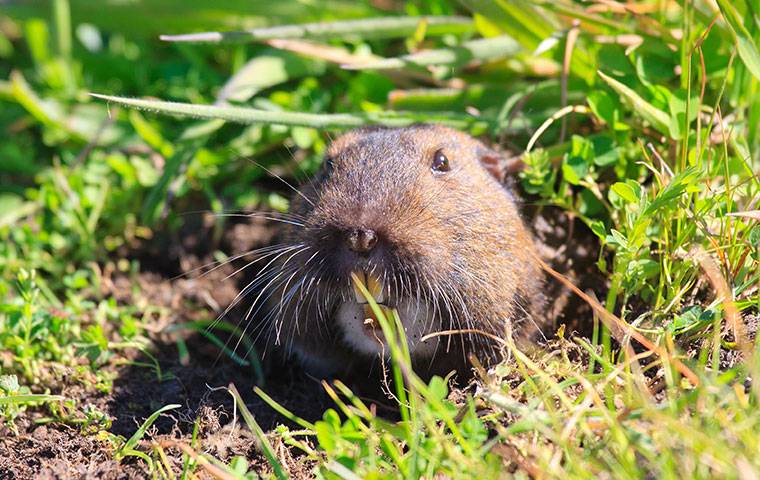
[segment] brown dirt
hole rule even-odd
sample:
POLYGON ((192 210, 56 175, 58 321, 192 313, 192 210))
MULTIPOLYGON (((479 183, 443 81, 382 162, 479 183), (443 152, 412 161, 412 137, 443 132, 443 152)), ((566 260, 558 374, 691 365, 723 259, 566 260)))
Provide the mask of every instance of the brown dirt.
MULTIPOLYGON (((154 346, 151 350, 162 372, 138 364, 152 361, 137 349, 123 351, 105 367, 114 377, 113 388, 107 393, 82 386, 82 378, 71 369, 50 371, 44 386, 51 393, 77 400, 77 406, 92 405, 109 416, 112 422, 110 433, 129 438, 150 414, 165 405, 176 403, 182 406, 165 414, 151 427, 141 443, 141 450, 147 451, 151 441, 174 441, 190 444, 194 422, 199 422, 202 451, 224 461, 238 455, 248 458, 255 470, 262 472, 268 468, 256 448, 256 443, 246 428, 232 422, 235 412, 232 396, 223 388, 233 382, 264 431, 270 431, 278 424, 287 422, 253 393, 255 375, 253 369, 239 366, 198 333, 183 331, 170 335, 162 333, 168 325, 215 318, 234 298, 238 290, 236 282, 226 278, 236 267, 229 265, 205 275, 195 274, 176 276, 211 262, 210 252, 217 247, 233 254, 272 243, 273 228, 257 220, 229 225, 218 246, 211 245, 213 218, 199 216, 185 221, 193 235, 184 230, 173 238, 162 238, 143 246, 136 254, 145 270, 135 279, 108 266, 103 271, 103 298, 114 297, 119 303, 165 307, 166 314, 143 319, 154 346), (180 360, 175 335, 180 335, 187 343, 190 356, 184 365, 180 360)), ((59 478, 149 478, 151 473, 144 462, 129 457, 120 463, 113 460, 113 447, 108 440, 82 433, 79 428, 58 422, 42 425, 36 423, 50 413, 41 409, 23 414, 16 422, 17 434, 0 424, 0 479, 59 478)), ((270 360, 265 382, 262 386, 270 396, 298 415, 311 420, 318 419, 330 403, 319 383, 297 370, 270 360)), ((292 472, 308 477, 308 463, 288 452, 283 457, 292 472)), ((165 453, 176 474, 182 471, 183 459, 179 449, 167 447, 165 453)), ((43 385, 34 390, 44 391, 43 385)))
MULTIPOLYGON (((152 352, 161 369, 161 378, 154 369, 135 364, 152 362, 137 350, 119 352, 121 356, 106 367, 114 377, 112 390, 106 393, 82 386, 76 375, 50 374, 55 380, 46 385, 51 391, 77 400, 79 406, 90 404, 108 415, 112 422, 110 433, 129 438, 151 413, 165 405, 176 403, 182 406, 165 414, 153 425, 140 443, 140 450, 149 451, 151 442, 174 441, 190 444, 194 422, 199 421, 200 450, 224 461, 238 455, 246 457, 257 472, 266 472, 268 468, 249 431, 233 421, 235 411, 231 396, 222 388, 234 383, 264 431, 270 431, 279 423, 288 423, 253 393, 255 374, 251 368, 241 367, 199 334, 186 331, 166 335, 166 326, 215 318, 235 297, 241 285, 226 277, 243 264, 238 261, 207 274, 184 274, 212 262, 212 251, 219 249, 231 255, 271 244, 277 239, 272 225, 260 220, 250 219, 227 224, 218 242, 214 242, 214 219, 211 215, 199 214, 184 217, 184 228, 175 234, 163 236, 125 252, 119 252, 119 257, 138 258, 143 271, 135 279, 109 265, 103 269, 103 298, 113 297, 121 304, 164 306, 165 314, 142 319, 154 345, 152 352), (190 358, 182 364, 176 344, 177 334, 187 342, 190 358)), ((119 463, 113 460, 113 445, 93 435, 83 435, 77 427, 56 423, 38 425, 34 422, 49 413, 39 410, 24 415, 17 423, 19 434, 14 436, 5 426, 0 426, 0 479, 39 478, 145 478, 151 475, 146 463, 131 457, 119 463)), ((567 241, 574 233, 575 221, 549 208, 527 222, 537 225, 536 236, 545 245, 544 254, 562 271, 573 277, 585 277, 592 271, 596 253, 594 239, 583 237, 582 242, 590 247, 568 248, 567 241)), ((319 383, 292 366, 280 364, 270 357, 265 365, 267 372, 264 390, 278 402, 303 418, 315 421, 332 404, 319 383)), ((551 293, 553 317, 573 328, 578 328, 577 318, 587 318, 569 293, 556 287, 551 293), (571 310, 576 312, 566 318, 564 313, 571 310)), ((281 459, 295 478, 310 478, 312 466, 307 460, 272 437, 281 459)), ((175 473, 182 472, 183 458, 179 449, 167 447, 164 451, 175 473)), ((392 412, 374 390, 361 385, 351 386, 377 400, 378 412, 392 412)), ((240 318, 241 312, 232 311, 228 318, 240 318)), ((548 329, 544 335, 551 337, 554 329, 548 329)), ((603 286, 591 280, 588 285, 603 286)))
MULTIPOLYGON (((80 371, 51 371, 45 386, 53 393, 77 400, 77 406, 92 405, 109 416, 112 422, 110 433, 129 438, 152 412, 168 404, 177 403, 182 407, 166 413, 152 426, 138 446, 141 451, 150 451, 151 443, 173 441, 190 445, 195 422, 199 425, 197 450, 227 462, 234 456, 246 456, 253 470, 266 475, 268 468, 251 433, 236 419, 232 397, 222 388, 234 383, 262 429, 269 432, 278 424, 287 422, 252 392, 256 377, 251 367, 241 367, 198 333, 189 331, 166 334, 166 326, 215 318, 234 298, 241 286, 226 277, 242 264, 235 262, 205 275, 193 274, 177 276, 211 262, 213 250, 222 250, 232 255, 272 243, 277 238, 274 228, 262 221, 250 219, 226 225, 218 242, 214 242, 214 217, 200 214, 185 218, 185 227, 177 234, 164 236, 123 254, 139 259, 143 272, 134 278, 107 265, 103 270, 103 298, 113 297, 122 304, 163 306, 163 313, 142 319, 154 347, 150 351, 160 367, 160 373, 137 362, 153 362, 136 349, 122 351, 105 368, 114 377, 113 388, 106 393, 85 385, 80 371), (181 362, 177 345, 178 336, 187 342, 190 358, 181 362)), ((97 435, 81 434, 79 427, 58 422, 42 425, 35 423, 50 413, 42 409, 24 413, 16 423, 18 435, 0 424, 0 479, 61 478, 148 478, 152 475, 145 462, 130 457, 119 463, 113 459, 113 444, 97 435)), ((600 297, 607 288, 595 265, 599 246, 591 233, 577 221, 552 208, 536 209, 528 207, 528 219, 543 246, 543 254, 556 269, 568 275, 582 290, 600 297)), ((297 368, 267 357, 265 391, 277 401, 304 419, 315 420, 332 404, 318 381, 305 375, 297 368)), ((587 306, 556 284, 546 286, 550 305, 550 325, 566 324, 568 338, 573 331, 588 335, 587 319, 592 318, 587 306)), ((313 464, 271 435, 277 455, 294 478, 311 478, 313 464)), ((163 451, 175 475, 182 471, 183 455, 178 448, 166 446, 163 451)), ((203 478, 211 477, 199 467, 194 471, 203 478)), ((544 332, 547 338, 553 337, 553 327, 544 332)), ((233 311, 228 318, 240 318, 240 313, 233 311)), ((384 411, 383 401, 378 400, 378 411, 384 411)), ((455 390, 454 397, 463 393, 455 390)))

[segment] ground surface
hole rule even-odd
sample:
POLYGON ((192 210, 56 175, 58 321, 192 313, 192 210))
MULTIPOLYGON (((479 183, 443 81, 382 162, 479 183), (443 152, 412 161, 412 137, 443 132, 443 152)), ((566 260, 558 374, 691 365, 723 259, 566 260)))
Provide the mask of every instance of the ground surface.
MULTIPOLYGON (((152 352, 161 368, 163 379, 159 380, 155 370, 134 364, 148 360, 138 350, 128 350, 109 367, 114 378, 112 391, 105 393, 70 383, 64 374, 49 392, 79 399, 81 405, 92 404, 112 418, 111 432, 128 438, 151 413, 165 405, 175 403, 183 406, 163 416, 150 430, 145 441, 178 440, 189 444, 194 420, 200 416, 204 451, 224 461, 238 454, 264 465, 250 433, 243 427, 232 428, 234 409, 232 398, 223 388, 234 382, 261 427, 267 432, 285 420, 251 392, 255 382, 254 371, 239 366, 208 341, 196 333, 183 335, 189 346, 190 361, 182 365, 174 338, 160 333, 168 325, 212 318, 232 302, 242 281, 226 278, 242 264, 235 262, 206 274, 186 273, 212 262, 209 240, 214 217, 198 215, 197 221, 188 221, 186 229, 172 238, 159 237, 126 255, 139 259, 144 271, 135 279, 119 273, 107 276, 103 287, 122 304, 141 301, 170 310, 170 316, 157 318, 147 329, 154 332, 152 352)), ((144 462, 128 459, 120 464, 113 459, 111 443, 91 435, 82 435, 78 428, 61 425, 36 425, 28 414, 17 426, 20 434, 14 435, 0 425, 0 478, 133 478, 150 475, 144 462)), ((543 253, 559 269, 580 281, 583 288, 594 284, 593 265, 596 249, 589 236, 587 247, 568 250, 564 245, 573 221, 550 211, 537 215, 538 208, 529 204, 525 208, 528 222, 537 225, 536 234, 543 244, 543 253)), ((270 357, 264 363, 266 374, 264 390, 281 404, 303 418, 315 420, 331 405, 318 380, 307 376, 297 366, 284 364, 270 357)), ((231 256, 272 243, 276 236, 276 229, 260 220, 248 220, 227 226, 219 247, 231 256)), ((586 307, 555 285, 548 285, 550 323, 569 322, 571 329, 582 330, 588 326, 572 324, 572 318, 589 318, 577 312, 586 307)), ((282 447, 283 455, 293 471, 308 472, 308 466, 291 457, 282 447)), ((182 454, 171 447, 166 452, 177 466, 182 466, 182 454)), ((383 398, 377 398, 379 411, 383 411, 383 398)), ((243 315, 233 309, 230 318, 243 315)))
MULTIPOLYGON (((258 458, 253 441, 248 431, 230 427, 234 409, 232 398, 226 391, 216 388, 235 384, 262 427, 267 431, 284 420, 253 394, 254 371, 240 367, 198 334, 185 335, 191 353, 189 363, 181 365, 175 341, 157 332, 166 327, 157 321, 148 328, 154 331, 152 351, 161 367, 164 379, 159 381, 154 370, 133 363, 148 360, 138 350, 128 350, 108 367, 113 373, 113 390, 105 393, 70 383, 64 371, 50 392, 78 399, 82 405, 91 404, 109 415, 113 421, 111 432, 128 438, 151 413, 164 405, 178 403, 183 407, 163 417, 155 424, 148 437, 157 441, 171 439, 188 441, 195 418, 200 416, 205 447, 218 458, 227 459, 234 455, 242 455, 254 460, 258 458)), ((206 318, 228 305, 237 293, 236 281, 224 278, 235 269, 229 266, 206 275, 176 276, 182 264, 188 271, 210 261, 201 241, 209 233, 201 227, 194 235, 188 234, 181 239, 162 239, 135 253, 151 271, 142 274, 135 280, 115 275, 103 284, 119 302, 136 302, 135 294, 153 305, 170 309, 170 322, 177 323, 206 318)), ((148 475, 145 463, 128 460, 120 464, 112 459, 110 442, 81 434, 76 427, 36 425, 29 414, 17 424, 19 435, 13 435, 5 426, 0 426, 0 479, 57 478, 134 478, 148 475)), ((307 377, 295 368, 270 364, 264 388, 275 399, 304 418, 314 418, 322 413, 328 403, 317 380, 307 377)), ((271 239, 271 230, 260 225, 239 224, 230 227, 222 243, 233 249, 251 249, 271 239)), ((169 450, 179 464, 183 461, 177 450, 169 450)))

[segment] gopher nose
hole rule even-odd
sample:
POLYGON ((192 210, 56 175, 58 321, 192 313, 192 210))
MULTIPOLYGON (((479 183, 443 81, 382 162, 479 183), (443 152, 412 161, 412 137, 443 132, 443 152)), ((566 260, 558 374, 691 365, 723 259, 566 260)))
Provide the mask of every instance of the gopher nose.
POLYGON ((359 253, 367 253, 372 250, 377 243, 378 238, 376 233, 374 230, 362 228, 357 228, 347 232, 346 239, 349 248, 353 251, 359 253))

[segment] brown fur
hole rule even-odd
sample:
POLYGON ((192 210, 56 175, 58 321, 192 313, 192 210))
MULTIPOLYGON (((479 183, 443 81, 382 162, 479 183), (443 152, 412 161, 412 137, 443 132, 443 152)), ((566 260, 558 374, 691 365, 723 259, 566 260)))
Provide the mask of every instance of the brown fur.
MULTIPOLYGON (((272 337, 289 351, 294 349, 321 373, 345 371, 373 360, 359 355, 345 344, 331 317, 338 301, 351 298, 349 272, 359 267, 374 268, 384 276, 389 297, 411 296, 436 305, 441 329, 478 329, 502 338, 513 333, 521 339, 532 335, 536 329, 541 302, 542 276, 534 258, 535 246, 518 213, 512 193, 497 180, 504 173, 494 169, 496 153, 464 133, 439 126, 423 125, 403 128, 368 128, 351 131, 334 141, 327 152, 327 167, 312 181, 303 185, 290 210, 303 225, 289 226, 285 236, 291 245, 304 245, 284 256, 276 263, 290 282, 280 282, 273 297, 277 314, 269 317, 272 337), (343 232, 353 228, 372 228, 381 240, 369 258, 362 258, 345 249, 343 232), (436 150, 442 150, 450 161, 451 171, 443 173, 431 172, 431 161, 436 150)), ((431 358, 414 358, 416 369, 444 373, 448 368, 464 366, 466 354, 473 353, 486 363, 498 357, 498 345, 481 335, 471 333, 439 338, 438 350, 431 358)))

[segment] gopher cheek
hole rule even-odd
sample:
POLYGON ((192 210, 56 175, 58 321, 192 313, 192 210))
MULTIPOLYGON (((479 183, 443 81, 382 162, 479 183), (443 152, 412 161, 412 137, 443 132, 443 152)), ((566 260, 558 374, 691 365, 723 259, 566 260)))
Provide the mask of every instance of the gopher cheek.
MULTIPOLYGON (((373 314, 367 314, 366 306, 351 301, 342 303, 337 310, 335 320, 341 331, 344 342, 357 353, 368 356, 384 355, 388 359, 390 351, 385 338, 379 326, 374 321, 373 314)), ((440 331, 441 321, 433 316, 433 310, 426 302, 413 299, 404 299, 398 303, 397 310, 403 326, 412 359, 430 358, 435 352, 442 337, 436 337, 423 341, 421 340, 428 334, 440 331)))

